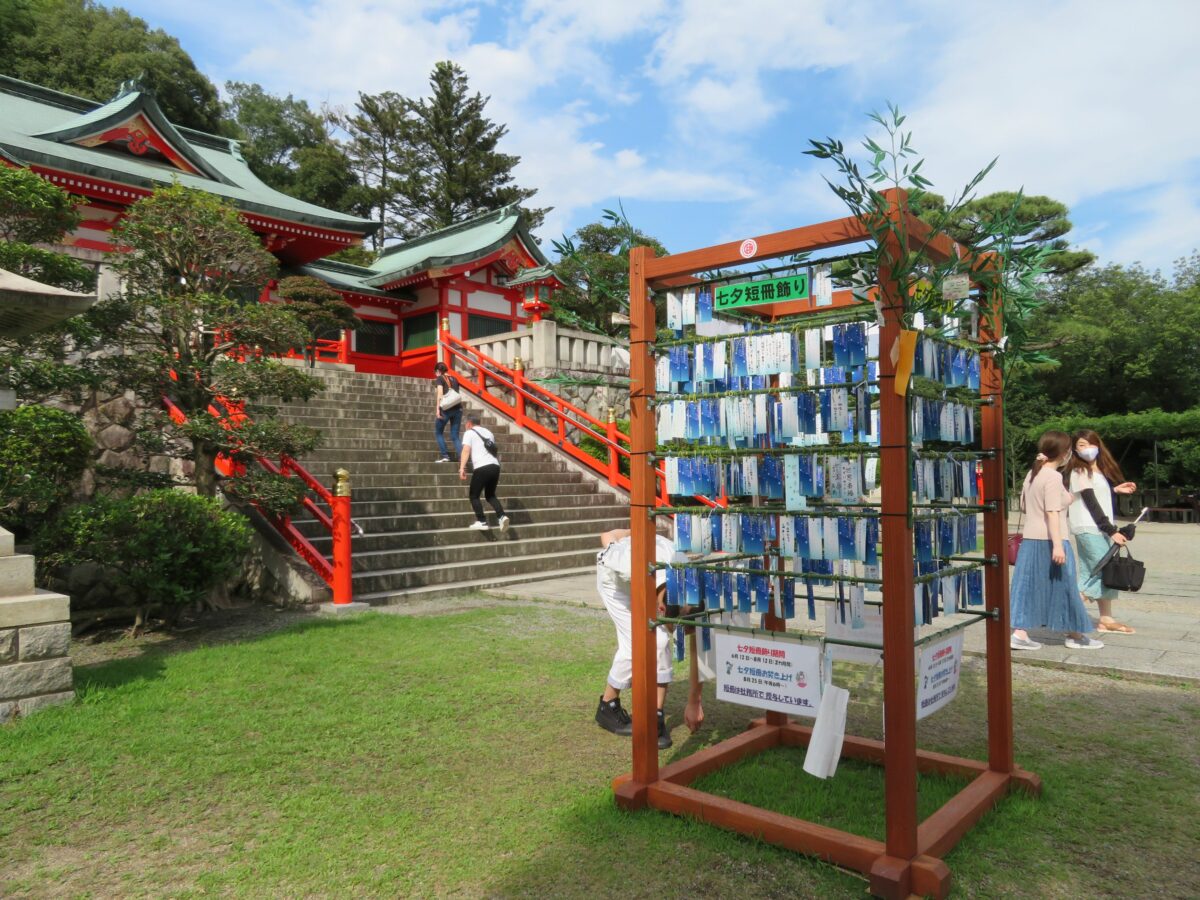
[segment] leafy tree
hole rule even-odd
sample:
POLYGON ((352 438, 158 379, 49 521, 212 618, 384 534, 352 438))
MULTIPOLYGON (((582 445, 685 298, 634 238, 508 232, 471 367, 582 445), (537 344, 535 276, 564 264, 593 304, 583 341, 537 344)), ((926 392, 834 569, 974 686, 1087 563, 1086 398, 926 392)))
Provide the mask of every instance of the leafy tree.
MULTIPOLYGON (((944 226, 947 233, 964 245, 974 246, 987 239, 992 222, 1011 208, 1014 220, 1013 244, 1018 247, 1036 246, 1046 249, 1044 267, 1048 275, 1062 275, 1079 270, 1095 260, 1095 255, 1085 250, 1071 250, 1065 236, 1072 228, 1067 205, 1046 196, 1032 196, 1005 191, 967 200, 951 212, 944 226)), ((921 197, 919 215, 928 221, 947 212, 946 201, 940 195, 930 192, 921 197)))
POLYGON ((344 329, 352 329, 361 323, 351 306, 344 301, 339 293, 317 278, 306 276, 295 276, 281 279, 276 290, 277 295, 286 302, 290 311, 299 318, 307 330, 309 338, 304 347, 306 355, 311 359, 310 347, 317 340, 344 329))
MULTIPOLYGON (((483 115, 489 99, 477 92, 471 96, 465 71, 450 61, 437 62, 430 77, 431 96, 407 104, 411 115, 407 120, 411 150, 399 188, 390 206, 401 223, 402 234, 410 238, 512 203, 525 203, 537 190, 517 187, 512 172, 521 158, 497 151, 498 144, 508 131, 507 126, 494 123, 483 115)), ((539 227, 548 209, 525 209, 530 228, 539 227)))
POLYGON ((0 525, 22 538, 70 498, 89 462, 93 443, 80 419, 63 410, 41 406, 24 406, 14 410, 0 411, 0 525))
POLYGON ((660 242, 634 228, 622 211, 604 210, 601 221, 582 226, 573 236, 552 243, 560 258, 555 267, 555 272, 564 285, 552 302, 554 319, 573 324, 587 324, 592 329, 610 335, 621 335, 627 326, 612 324, 612 314, 626 312, 628 308, 629 251, 635 246, 651 246, 659 256, 668 253, 660 242))
POLYGON ((325 117, 291 95, 281 97, 268 93, 258 84, 227 82, 225 88, 228 99, 222 105, 227 119, 222 126, 229 135, 243 141, 241 151, 252 171, 269 186, 302 200, 346 212, 352 212, 360 200, 357 181, 349 159, 329 134, 325 117))
MULTIPOLYGON (((83 292, 92 291, 96 276, 91 268, 68 256, 36 245, 57 243, 79 224, 78 200, 28 169, 0 166, 0 267, 45 284, 83 292)), ((23 401, 38 401, 54 394, 76 390, 90 383, 91 375, 87 363, 67 365, 68 353, 90 349, 88 343, 95 335, 84 317, 75 317, 55 327, 18 341, 0 338, 0 372, 5 372, 9 383, 23 401)))
POLYGON ((111 99, 125 80, 136 79, 153 92, 168 118, 175 124, 212 132, 219 128, 220 112, 216 88, 195 66, 176 38, 119 8, 110 9, 91 0, 0 0, 0 71, 24 80, 99 101, 111 99))
POLYGON ((275 421, 268 399, 306 399, 322 388, 320 381, 267 356, 306 344, 309 336, 303 320, 284 304, 262 304, 253 299, 275 270, 275 261, 233 211, 209 194, 173 185, 135 203, 115 232, 116 241, 130 250, 110 257, 114 269, 123 278, 124 291, 97 304, 108 315, 114 346, 122 352, 104 358, 111 384, 135 391, 148 406, 158 406, 164 396, 170 397, 189 422, 173 428, 160 420, 161 438, 153 450, 194 458, 196 492, 213 497, 217 487, 214 460, 223 452, 242 462, 255 456, 305 452, 316 444, 315 431, 275 421), (244 404, 249 420, 243 419, 237 404, 244 404))

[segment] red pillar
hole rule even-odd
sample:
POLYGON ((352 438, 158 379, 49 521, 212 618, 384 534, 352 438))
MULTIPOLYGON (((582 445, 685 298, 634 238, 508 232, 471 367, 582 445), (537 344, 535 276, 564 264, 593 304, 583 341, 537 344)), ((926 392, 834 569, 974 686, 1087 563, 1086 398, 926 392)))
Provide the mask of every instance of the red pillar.
MULTIPOLYGON (((883 544, 883 636, 884 651, 886 856, 881 858, 871 872, 871 892, 889 896, 906 896, 909 892, 909 861, 917 855, 915 666, 913 648, 914 611, 912 562, 913 534, 907 515, 910 498, 908 393, 899 393, 895 382, 896 366, 890 357, 902 329, 902 316, 907 298, 905 287, 898 282, 888 261, 900 257, 900 248, 894 238, 882 250, 879 275, 884 320, 880 340, 880 464, 882 487, 881 532, 883 544)), ((893 215, 903 214, 893 199, 893 215)))
MULTIPOLYGON (((998 507, 996 511, 984 514, 984 554, 995 558, 999 564, 984 569, 986 606, 990 610, 998 610, 998 616, 986 622, 988 705, 989 766, 993 771, 1012 772, 1014 767, 1011 660, 1007 552, 1007 503, 1005 486, 1003 378, 992 353, 982 353, 980 362, 981 395, 992 399, 991 405, 981 407, 981 436, 983 449, 995 449, 996 457, 982 461, 984 496, 998 507)), ((999 294, 995 292, 988 299, 994 318, 988 323, 986 314, 981 325, 981 341, 988 342, 998 339, 1003 331, 999 294)), ((999 257, 991 256, 985 261, 991 265, 1000 265, 999 257)))
POLYGON ((336 481, 332 501, 332 521, 333 603, 337 605, 351 604, 352 600, 351 506, 351 492, 348 470, 339 468, 336 473, 336 481))
POLYGON ((656 614, 655 579, 648 566, 655 561, 654 523, 647 512, 655 506, 656 475, 651 456, 656 446, 655 419, 648 401, 654 396, 654 366, 652 348, 655 337, 655 307, 648 295, 644 265, 654 252, 647 247, 634 247, 630 254, 631 332, 630 336, 631 376, 631 496, 630 507, 633 559, 631 616, 632 620, 633 693, 632 779, 634 790, 658 780, 656 650, 655 634, 647 625, 656 614))

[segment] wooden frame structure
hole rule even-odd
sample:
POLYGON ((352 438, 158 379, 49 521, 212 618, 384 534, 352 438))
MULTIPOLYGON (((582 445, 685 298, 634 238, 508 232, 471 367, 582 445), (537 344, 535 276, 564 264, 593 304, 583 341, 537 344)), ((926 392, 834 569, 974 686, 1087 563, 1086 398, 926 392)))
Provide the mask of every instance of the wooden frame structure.
MULTIPOLYGON (((906 514, 910 488, 906 399, 892 388, 896 368, 888 351, 898 339, 907 297, 888 266, 882 265, 878 287, 884 320, 880 340, 880 469, 882 477, 883 609, 885 741, 846 736, 842 755, 885 765, 886 834, 883 842, 762 809, 688 787, 695 779, 750 755, 776 746, 806 746, 812 730, 770 711, 742 734, 660 769, 657 750, 655 644, 652 628, 633 627, 633 702, 632 771, 612 783, 618 804, 629 811, 647 807, 686 815, 868 874, 872 894, 889 898, 915 894, 946 897, 952 876, 942 858, 999 798, 1017 788, 1040 794, 1040 778, 1015 766, 1013 746, 1007 567, 998 563, 985 568, 986 606, 993 616, 986 621, 988 758, 987 763, 918 750, 916 740, 912 526, 906 514), (939 810, 920 823, 917 817, 917 772, 959 775, 972 780, 939 810)), ((697 272, 868 241, 871 235, 858 219, 849 217, 657 259, 648 247, 633 248, 630 257, 631 337, 631 523, 633 550, 632 622, 649 623, 655 618, 653 563, 656 474, 652 461, 656 446, 655 418, 649 402, 654 394, 655 309, 649 291, 698 283, 697 272)), ((1004 563, 1007 532, 1004 484, 1002 376, 990 353, 981 353, 981 393, 992 401, 981 409, 983 446, 996 452, 982 464, 985 496, 996 501, 995 510, 984 515, 984 554, 1004 563)), ((931 235, 928 227, 908 211, 904 191, 888 192, 892 216, 903 217, 911 244, 936 263, 964 257, 967 251, 947 238, 931 235)), ((768 614, 763 627, 782 632, 785 622, 768 614)), ((994 259, 971 259, 973 271, 997 263, 994 259)), ((1000 335, 981 334, 986 342, 1000 335)))

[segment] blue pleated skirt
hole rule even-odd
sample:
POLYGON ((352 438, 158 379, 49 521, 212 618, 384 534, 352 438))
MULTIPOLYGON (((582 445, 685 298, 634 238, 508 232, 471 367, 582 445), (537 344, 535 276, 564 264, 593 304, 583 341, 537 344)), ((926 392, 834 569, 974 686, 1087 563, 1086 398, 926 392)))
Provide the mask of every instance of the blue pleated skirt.
POLYGON ((1094 600, 1098 599, 1115 600, 1118 596, 1118 591, 1104 586, 1099 572, 1094 572, 1096 566, 1109 550, 1112 542, 1108 537, 1098 532, 1080 532, 1075 535, 1077 551, 1078 582, 1080 591, 1086 596, 1094 600))
POLYGON ((1069 541, 1064 541, 1066 559, 1064 564, 1058 566, 1051 561, 1051 541, 1026 539, 1021 544, 1016 563, 1013 568, 1010 591, 1011 624, 1014 629, 1046 628, 1054 631, 1088 633, 1094 629, 1079 593, 1075 557, 1069 541))

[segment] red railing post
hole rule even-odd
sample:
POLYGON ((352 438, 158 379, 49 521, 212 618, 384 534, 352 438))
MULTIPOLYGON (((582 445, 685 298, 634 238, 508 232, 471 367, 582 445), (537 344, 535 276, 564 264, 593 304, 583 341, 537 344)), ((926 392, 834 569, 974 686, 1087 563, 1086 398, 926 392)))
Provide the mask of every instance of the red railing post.
POLYGON ((560 447, 565 444, 566 431, 565 427, 566 413, 563 400, 559 397, 557 405, 557 410, 555 414, 557 419, 557 442, 560 447))
POLYGON ((617 450, 617 439, 618 431, 616 425, 616 412, 614 407, 608 407, 607 434, 609 443, 608 452, 608 479, 610 485, 615 486, 619 472, 619 458, 617 450))
POLYGON ((336 472, 336 482, 333 493, 332 504, 332 524, 333 603, 337 605, 350 604, 352 600, 351 505, 351 489, 348 470, 340 467, 336 472))
POLYGON ((350 331, 344 329, 340 334, 340 339, 338 344, 337 359, 338 363, 348 363, 348 349, 350 341, 350 331))
POLYGON ((521 357, 517 356, 514 360, 513 367, 513 381, 515 389, 514 394, 514 405, 516 412, 516 423, 524 429, 526 422, 526 412, 524 366, 521 357))

